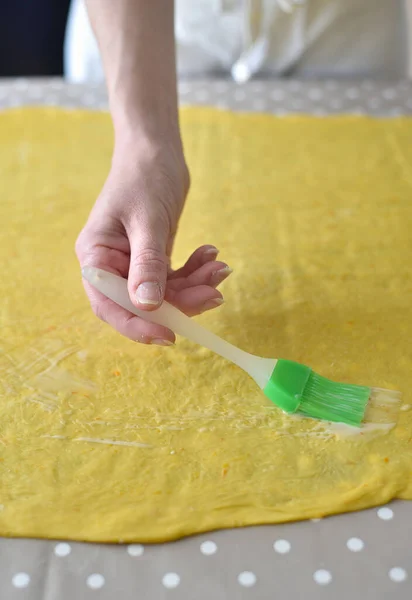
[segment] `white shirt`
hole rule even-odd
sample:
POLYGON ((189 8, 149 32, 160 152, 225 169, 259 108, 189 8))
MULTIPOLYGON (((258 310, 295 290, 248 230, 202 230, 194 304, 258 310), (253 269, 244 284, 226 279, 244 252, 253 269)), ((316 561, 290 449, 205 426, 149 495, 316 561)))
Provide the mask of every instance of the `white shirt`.
MULTIPOLYGON (((412 51, 408 29, 408 0, 175 0, 175 28, 178 72, 180 76, 205 75, 218 72, 231 73, 235 79, 241 82, 258 73, 274 76, 292 75, 298 77, 372 77, 395 78, 407 76, 412 51)), ((79 82, 103 80, 103 73, 97 46, 89 24, 83 0, 72 0, 65 43, 65 72, 68 79, 79 82)))

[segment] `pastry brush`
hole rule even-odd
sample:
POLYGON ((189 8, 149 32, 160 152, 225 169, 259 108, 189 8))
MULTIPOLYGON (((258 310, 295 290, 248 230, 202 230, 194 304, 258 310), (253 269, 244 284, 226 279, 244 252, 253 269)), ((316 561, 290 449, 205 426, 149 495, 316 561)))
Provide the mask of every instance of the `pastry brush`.
POLYGON ((372 402, 378 410, 386 416, 396 410, 400 402, 399 392, 370 387, 334 382, 315 373, 311 368, 289 360, 259 357, 244 351, 222 339, 165 301, 158 309, 149 312, 140 310, 133 305, 129 296, 126 279, 94 267, 85 267, 82 271, 83 277, 101 293, 128 311, 147 321, 165 326, 181 336, 212 351, 235 364, 251 376, 264 393, 274 404, 287 413, 294 413, 313 418, 343 423, 358 427, 363 423, 368 405, 372 402))

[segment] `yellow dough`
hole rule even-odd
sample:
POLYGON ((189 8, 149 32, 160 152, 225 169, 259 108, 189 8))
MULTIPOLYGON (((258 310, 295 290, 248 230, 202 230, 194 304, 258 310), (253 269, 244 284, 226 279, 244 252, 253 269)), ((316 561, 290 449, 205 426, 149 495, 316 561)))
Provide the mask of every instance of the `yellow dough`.
POLYGON ((224 285, 225 306, 198 319, 232 343, 259 355, 292 359, 312 366, 317 372, 336 380, 402 390, 403 404, 397 425, 367 428, 359 432, 306 419, 290 419, 278 411, 243 372, 205 350, 180 340, 175 349, 146 347, 124 339, 94 317, 85 296, 72 246, 104 181, 110 162, 112 135, 108 114, 50 109, 23 109, 0 113, 1 251, 0 349, 0 534, 100 541, 162 541, 211 529, 309 518, 382 504, 394 497, 412 499, 412 205, 412 119, 376 120, 358 117, 320 118, 232 114, 194 107, 182 111, 182 129, 194 183, 182 222, 174 258, 177 266, 201 243, 214 243, 235 272, 224 285))

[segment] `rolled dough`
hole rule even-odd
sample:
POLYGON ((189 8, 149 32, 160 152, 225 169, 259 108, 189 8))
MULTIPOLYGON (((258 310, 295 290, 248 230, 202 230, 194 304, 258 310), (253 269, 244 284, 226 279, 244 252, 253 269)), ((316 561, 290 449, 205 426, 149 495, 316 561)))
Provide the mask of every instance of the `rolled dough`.
POLYGON ((94 317, 88 305, 72 248, 109 168, 112 136, 108 114, 50 109, 21 109, 0 113, 0 179, 2 183, 0 248, 2 284, 0 304, 0 534, 100 541, 159 542, 207 530, 316 517, 378 505, 395 497, 412 499, 412 234, 412 120, 404 118, 375 120, 361 117, 318 118, 233 114, 194 107, 182 111, 182 129, 194 182, 174 254, 177 265, 200 243, 214 243, 235 273, 224 285, 225 306, 199 319, 219 335, 258 355, 287 358, 307 364, 328 378, 402 390, 404 403, 396 426, 371 427, 358 432, 310 420, 288 418, 277 410, 242 371, 206 351, 180 340, 176 349, 146 348, 122 338, 94 317))

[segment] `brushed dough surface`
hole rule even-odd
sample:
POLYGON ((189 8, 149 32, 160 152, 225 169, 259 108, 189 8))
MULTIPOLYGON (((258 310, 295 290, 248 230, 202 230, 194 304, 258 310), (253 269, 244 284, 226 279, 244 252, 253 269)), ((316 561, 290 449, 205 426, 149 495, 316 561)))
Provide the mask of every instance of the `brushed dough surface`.
POLYGON ((234 344, 262 356, 289 358, 312 366, 318 373, 337 380, 402 390, 404 403, 396 426, 354 431, 306 419, 290 419, 277 410, 242 371, 206 351, 181 340, 175 349, 144 347, 124 339, 94 317, 85 298, 73 245, 109 169, 112 135, 108 114, 50 109, 15 109, 0 114, 0 223, 1 290, 0 307, 0 535, 103 541, 158 542, 212 529, 311 518, 378 505, 395 497, 412 499, 412 234, 412 120, 404 118, 375 120, 361 117, 309 118, 227 113, 211 109, 191 108, 182 110, 182 130, 194 182, 181 225, 174 258, 177 265, 200 243, 214 243, 235 272, 224 285, 225 306, 198 319, 234 344))

